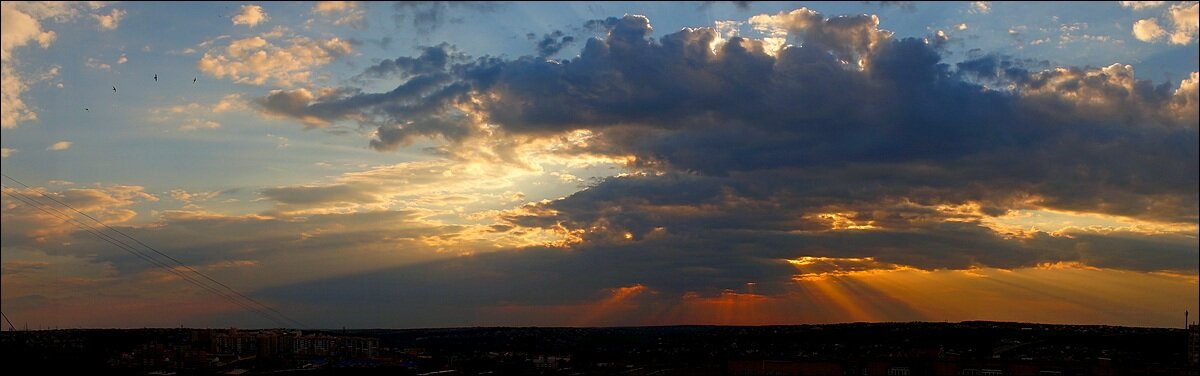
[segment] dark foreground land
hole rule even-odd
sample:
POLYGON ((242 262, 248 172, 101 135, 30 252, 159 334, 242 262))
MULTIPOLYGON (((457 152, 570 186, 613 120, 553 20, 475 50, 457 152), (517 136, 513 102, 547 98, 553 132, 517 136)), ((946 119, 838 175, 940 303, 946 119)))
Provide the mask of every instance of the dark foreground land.
POLYGON ((1200 330, 1056 325, 984 322, 955 323, 895 323, 749 327, 693 326, 614 328, 480 328, 334 331, 171 329, 19 331, 1 333, 3 357, 10 370, 26 370, 26 374, 210 375, 216 374, 329 375, 478 375, 486 374, 565 375, 619 374, 624 375, 1197 375, 1195 342, 1200 330))

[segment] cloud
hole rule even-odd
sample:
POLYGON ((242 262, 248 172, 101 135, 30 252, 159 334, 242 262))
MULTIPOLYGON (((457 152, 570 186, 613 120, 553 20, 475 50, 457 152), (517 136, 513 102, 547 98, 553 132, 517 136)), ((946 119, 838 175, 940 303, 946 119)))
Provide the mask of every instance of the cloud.
MULTIPOLYGON (((1141 270, 1168 270, 1185 273, 1196 268, 1194 242, 1187 234, 1195 225, 1168 234, 1126 233, 1079 230, 1066 234, 1034 231, 1015 237, 990 227, 983 220, 989 217, 984 206, 961 212, 943 204, 918 203, 909 198, 894 202, 869 198, 835 197, 842 188, 820 189, 816 192, 783 188, 782 184, 756 182, 744 175, 738 179, 710 177, 668 176, 616 178, 561 200, 536 205, 538 209, 508 217, 513 227, 559 227, 569 230, 579 229, 579 241, 571 248, 604 253, 614 249, 634 248, 649 253, 673 246, 706 260, 721 259, 716 265, 728 264, 732 255, 715 255, 733 249, 750 258, 785 259, 800 257, 869 258, 882 263, 925 269, 965 269, 973 267, 1019 268, 1057 262, 1079 262, 1100 267, 1141 270), (1140 249, 1153 249, 1153 255, 1133 256, 1140 249), (754 194, 754 189, 773 189, 773 193, 754 194), (1118 242, 1122 237, 1135 242, 1118 242)), ((773 176, 789 173, 772 170, 773 176)))
POLYGON ((968 13, 979 14, 987 14, 991 12, 991 1, 974 1, 970 3, 968 13))
POLYGON ((59 141, 46 148, 46 150, 53 151, 61 151, 69 149, 73 143, 69 141, 59 141))
POLYGON ((275 115, 294 118, 314 127, 323 127, 330 123, 318 116, 310 115, 298 114, 298 111, 304 110, 307 105, 313 101, 316 97, 311 91, 305 88, 299 88, 292 90, 272 90, 270 94, 266 97, 257 99, 256 104, 262 108, 265 114, 271 115, 275 115))
POLYGON ((276 144, 276 148, 285 148, 289 146, 290 141, 287 137, 271 134, 267 134, 267 137, 273 139, 276 144))
POLYGON ((3 68, 3 78, 0 84, 3 87, 2 92, 3 97, 0 100, 0 104, 3 108, 0 112, 0 119, 3 129, 17 128, 20 123, 37 119, 37 114, 24 103, 20 96, 28 87, 21 81, 21 77, 6 64, 3 68))
POLYGON ((269 20, 269 17, 263 8, 258 5, 249 4, 245 5, 242 5, 238 14, 231 18, 234 25, 246 25, 252 28, 261 23, 269 20))
MULTIPOLYGON (((61 236, 69 236, 78 230, 73 223, 66 221, 63 214, 50 210, 44 211, 13 197, 19 197, 40 202, 46 205, 54 205, 53 200, 63 202, 108 224, 116 224, 125 222, 135 217, 138 213, 128 208, 136 203, 157 200, 155 196, 145 193, 142 186, 111 185, 91 188, 79 188, 55 191, 39 187, 18 189, 5 187, 3 220, 5 225, 2 229, 7 251, 11 247, 35 247, 39 244, 44 244, 50 239, 63 240, 61 236), (51 200, 41 195, 49 196, 51 200)), ((87 234, 78 234, 82 236, 92 236, 87 234)))
POLYGON ((16 275, 28 273, 47 269, 50 265, 50 263, 46 262, 16 261, 13 262, 5 262, 0 268, 5 275, 16 275))
POLYGON ((371 78, 383 78, 394 77, 403 79, 419 75, 424 75, 444 71, 452 63, 460 63, 466 61, 467 57, 448 44, 441 44, 437 46, 420 47, 421 55, 415 58, 403 56, 392 59, 386 59, 368 68, 360 77, 371 78))
POLYGON ((191 102, 167 107, 150 109, 149 113, 157 117, 154 121, 166 121, 171 120, 166 116, 177 116, 181 115, 198 116, 214 113, 222 113, 247 109, 247 104, 243 98, 243 93, 232 93, 224 96, 214 104, 208 105, 196 102, 191 102))
MULTIPOLYGON (((95 208, 82 209, 119 230, 189 265, 220 265, 247 259, 257 261, 260 268, 270 267, 265 273, 276 276, 277 281, 255 280, 249 282, 257 285, 301 281, 312 275, 332 276, 341 273, 365 271, 383 265, 397 265, 455 256, 461 248, 480 252, 495 248, 485 242, 468 239, 463 233, 464 226, 443 225, 419 219, 416 212, 397 211, 312 215, 297 219, 279 219, 261 216, 230 216, 200 211, 165 211, 153 224, 139 225, 124 223, 133 217, 133 211, 113 206, 105 209, 112 214, 98 214, 95 208), (325 267, 319 266, 331 251, 355 259, 325 267), (443 244, 456 239, 462 240, 456 244, 443 244)), ((60 220, 46 215, 38 216, 38 211, 15 201, 5 209, 5 248, 34 249, 49 255, 75 255, 97 264, 108 264, 125 278, 135 278, 140 275, 162 273, 152 265, 60 220)), ((174 277, 166 281, 186 286, 174 277)))
POLYGON ((383 201, 380 197, 348 185, 334 185, 330 186, 308 186, 272 188, 262 191, 264 197, 284 205, 295 206, 330 205, 335 207, 339 206, 363 204, 375 204, 383 201))
POLYGON ((857 62, 878 43, 890 37, 892 33, 878 28, 879 20, 876 15, 864 15, 826 19, 819 13, 813 10, 803 8, 790 12, 783 12, 773 15, 756 15, 749 20, 756 30, 768 30, 773 35, 777 35, 781 32, 799 40, 804 46, 830 50, 840 59, 852 62, 857 62))
POLYGON ((14 154, 18 151, 17 149, 5 148, 0 148, 0 158, 7 158, 14 154))
POLYGON ((193 102, 161 108, 153 108, 148 111, 151 122, 178 124, 178 131, 193 131, 207 129, 216 129, 221 127, 220 122, 212 119, 214 113, 218 115, 233 111, 240 111, 248 108, 241 93, 232 93, 224 96, 214 104, 210 105, 193 102))
MULTIPOLYGON (((558 29, 553 32, 544 34, 535 46, 537 52, 537 56, 545 58, 556 54, 561 50, 575 41, 575 37, 567 35, 558 29)), ((526 36, 532 40, 537 40, 536 34, 530 33, 526 36)))
POLYGON ((285 44, 271 41, 275 36, 268 33, 258 36, 232 40, 223 48, 215 48, 207 51, 197 63, 197 67, 201 72, 217 78, 228 78, 240 84, 264 85, 270 82, 277 85, 290 86, 309 82, 314 69, 327 64, 342 56, 349 54, 352 50, 350 43, 336 37, 315 40, 299 36, 293 36, 286 39, 285 44))
POLYGON ((211 111, 215 113, 222 113, 226 112, 246 109, 247 105, 241 93, 234 93, 223 96, 221 100, 211 108, 211 111))
MULTIPOLYGON (((482 252, 496 247, 487 242, 472 240, 462 226, 449 226, 422 219, 419 212, 368 212, 281 219, 259 216, 229 216, 199 211, 168 211, 157 214, 153 222, 130 222, 137 213, 129 209, 130 205, 154 199, 137 187, 118 186, 68 190, 57 192, 41 189, 11 190, 5 186, 2 232, 5 246, 5 307, 24 310, 53 308, 54 303, 9 306, 13 297, 41 294, 52 300, 78 301, 80 292, 126 295, 127 299, 163 301, 173 299, 206 301, 204 293, 154 266, 56 218, 14 199, 10 195, 31 197, 46 201, 39 193, 44 193, 69 204, 187 264, 203 270, 245 292, 280 283, 295 283, 317 276, 329 276, 458 256, 464 250, 482 252), (253 277, 238 269, 255 268, 254 275, 273 275, 271 281, 253 277), (335 265, 317 266, 328 263, 329 252, 338 252, 340 260, 335 265), (19 283, 15 283, 8 269, 24 271, 19 283), (165 297, 155 293, 165 289, 172 290, 165 297), (75 282, 92 286, 82 291, 75 282)), ((215 196, 211 193, 178 191, 171 195, 193 201, 215 196)), ((169 313, 179 319, 187 314, 169 313)))
POLYGON ((258 261, 254 260, 229 260, 217 262, 206 266, 205 265, 205 269, 211 269, 209 270, 217 269, 240 268, 254 268, 259 266, 262 264, 258 261))
POLYGON ((882 8, 895 7, 902 10, 906 11, 911 12, 916 10, 916 6, 914 2, 910 1, 864 1, 864 3, 875 3, 882 8))
POLYGON ((90 69, 99 70, 111 70, 112 66, 110 64, 104 63, 97 59, 89 57, 85 62, 85 66, 90 69))
POLYGON ((1200 27, 1200 3, 1193 2, 1172 5, 1169 9, 1168 13, 1174 29, 1171 34, 1170 41, 1173 44, 1189 44, 1196 38, 1197 32, 1200 27))
POLYGON ((313 7, 313 12, 325 14, 334 13, 342 13, 358 9, 359 4, 354 1, 320 1, 313 7))
POLYGON ((1154 42, 1161 39, 1167 35, 1166 31, 1159 26, 1156 18, 1148 18, 1137 21, 1133 26, 1132 33, 1137 39, 1146 42, 1154 42))
MULTIPOLYGON (((37 81, 48 81, 57 79, 60 77, 59 72, 62 66, 56 65, 52 65, 44 72, 38 75, 37 81)), ((52 84, 59 88, 63 88, 62 81, 52 84)))
POLYGON ((1137 21, 1133 26, 1132 33, 1138 40, 1151 43, 1166 41, 1172 44, 1183 45, 1189 44, 1196 39, 1197 33, 1200 26, 1200 3, 1192 2, 1186 2, 1172 5, 1163 16, 1168 22, 1169 28, 1161 26, 1159 18, 1148 18, 1137 21))
POLYGON ((169 192, 170 197, 176 200, 187 203, 207 201, 215 198, 221 194, 221 191, 215 191, 203 192, 189 191, 181 189, 174 189, 169 192))
POLYGON ((262 191, 261 195, 276 205, 269 215, 297 215, 315 213, 340 213, 386 209, 394 205, 416 207, 424 209, 445 209, 447 205, 443 203, 422 202, 425 198, 470 193, 479 199, 513 189, 515 177, 525 172, 519 168, 500 166, 485 167, 479 164, 441 160, 411 162, 379 167, 363 171, 344 174, 331 184, 273 187, 262 191))
MULTIPOLYGON (((291 306, 316 304, 338 312, 338 317, 364 326, 539 325, 642 325, 701 324, 750 325, 823 322, 913 320, 927 321, 950 316, 980 302, 973 300, 988 295, 997 304, 1014 298, 1058 311, 1067 299, 1072 311, 1100 322, 1137 320, 1151 309, 1125 299, 1137 293, 1116 292, 1122 285, 1154 286, 1167 297, 1152 304, 1169 308, 1171 299, 1185 299, 1196 290, 1183 280, 1111 271, 1068 267, 1054 270, 1039 267, 1005 271, 981 268, 968 271, 926 271, 880 268, 878 261, 867 259, 814 258, 789 260, 753 259, 721 256, 737 252, 709 253, 699 240, 689 249, 614 248, 564 251, 547 248, 531 248, 516 252, 488 253, 323 279, 265 290, 261 293, 291 306), (1100 313, 1119 304, 1136 313, 1118 318, 1100 313), (426 302, 418 307, 399 303, 416 299, 426 302), (363 291, 362 286, 404 286, 363 291), (537 288, 552 283, 555 289, 537 288), (981 291, 964 296, 961 291, 981 291)), ((1037 310, 1019 310, 1012 321, 1031 321, 1037 310)), ((992 311, 972 311, 962 315, 964 320, 992 311)))
POLYGON ((1125 8, 1130 8, 1134 10, 1138 10, 1151 9, 1159 7, 1167 3, 1166 1, 1119 1, 1120 5, 1125 8))
POLYGON ((122 54, 117 60, 117 64, 123 64, 127 62, 128 60, 127 56, 124 54, 122 54))
POLYGON ((354 1, 320 1, 313 7, 312 12, 320 16, 332 18, 334 24, 339 26, 348 25, 356 27, 365 27, 365 16, 366 12, 361 3, 354 1))
POLYGON ((3 81, 0 86, 0 128, 9 129, 18 127, 20 123, 37 120, 37 113, 22 100, 21 95, 28 87, 17 68, 18 62, 13 51, 34 42, 43 48, 48 48, 57 37, 53 31, 43 30, 42 21, 58 19, 68 19, 77 13, 77 10, 64 4, 21 2, 7 2, 0 6, 0 17, 3 30, 0 40, 0 63, 2 71, 3 81))
POLYGON ((93 14, 92 17, 97 21, 99 29, 106 30, 116 30, 119 26, 121 20, 126 14, 125 10, 113 9, 107 14, 93 14))
POLYGON ((206 129, 217 129, 221 127, 221 124, 215 121, 207 120, 193 119, 189 119, 182 124, 179 128, 180 131, 192 131, 206 129))
MULTIPOLYGON (((360 325, 393 325, 381 317, 404 317, 406 325, 511 322, 540 311, 575 317, 603 311, 581 323, 722 322, 716 306, 766 320, 922 319, 928 317, 921 300, 942 281, 981 280, 969 290, 991 294, 1022 275, 1039 284, 1047 267, 1080 278, 1067 286, 1082 290, 1100 276, 1130 278, 1194 274, 1200 267, 1195 232, 1200 204, 1197 73, 1170 84, 1138 80, 1132 66, 1050 67, 984 53, 959 62, 944 61, 936 33, 928 38, 897 38, 870 15, 831 17, 801 8, 747 19, 763 38, 740 37, 726 28, 689 28, 656 37, 648 18, 632 15, 591 23, 605 35, 580 42, 580 56, 550 61, 543 56, 471 57, 447 44, 432 46, 367 67, 343 88, 278 88, 261 97, 227 99, 312 128, 351 123, 371 132, 370 146, 382 152, 425 141, 439 159, 375 167, 323 181, 264 188, 257 193, 268 208, 256 214, 236 216, 194 210, 162 212, 154 224, 120 226, 190 263, 233 273, 241 261, 256 261, 255 271, 280 276, 279 280, 254 282, 271 299, 337 311, 360 325), (577 173, 548 168, 548 159, 623 164, 623 172, 565 196, 536 202, 515 191, 526 173, 572 185, 577 173), (1132 226, 1022 226, 1019 213, 1038 212, 1105 218, 1132 226), (922 286, 922 294, 896 295, 894 286, 922 286), (425 306, 394 304, 421 299, 425 306), (446 224, 469 217, 469 224, 446 224)), ((80 252, 102 246, 80 233, 9 237, 46 226, 11 226, 6 216, 5 239, 52 255, 82 254, 125 275, 140 275, 147 266, 115 252, 80 252)), ((208 54, 249 56, 287 48, 274 36, 232 40, 208 54)), ((1189 293, 1194 285, 1162 279, 1152 283, 1189 293)), ((240 72, 221 76, 252 83, 262 75, 240 72)), ((1089 296, 1084 303, 1111 307, 1111 297, 1089 296)), ((1039 296, 1049 308, 1063 305, 1062 300, 1039 296)), ((171 193, 186 202, 199 192, 171 193)), ((283 84, 271 75, 258 84, 283 84)))
MULTIPOLYGON (((631 247, 642 253, 678 246, 706 265, 734 265, 729 273, 749 273, 751 260, 802 257, 871 258, 882 264, 928 270, 982 267, 1019 268, 1057 262, 1077 262, 1111 268, 1184 271, 1195 269, 1193 240, 1175 235, 1137 234, 1141 243, 1116 241, 1103 234, 1070 236, 1036 231, 1013 236, 988 225, 985 219, 1021 209, 1049 209, 1127 217, 1154 223, 1195 225, 1198 206, 1196 85, 1191 77, 1177 86, 1136 80, 1131 65, 1041 70, 991 55, 952 65, 942 62, 935 41, 895 38, 872 16, 827 17, 807 9, 751 17, 749 22, 769 36, 785 38, 794 44, 769 52, 765 40, 722 36, 712 28, 687 29, 654 39, 648 18, 632 15, 606 22, 607 38, 588 40, 578 58, 554 61, 531 57, 445 60, 449 47, 368 67, 365 72, 385 72, 404 81, 391 91, 370 94, 352 86, 315 93, 306 90, 278 91, 256 101, 264 111, 314 124, 346 121, 376 128, 375 149, 388 150, 425 138, 444 140, 446 151, 475 146, 479 139, 546 140, 583 130, 594 136, 559 151, 624 158, 632 174, 609 179, 568 197, 515 211, 501 228, 558 232, 572 249, 602 253, 631 247), (1125 260, 1138 246, 1156 249, 1158 261, 1125 260), (727 250, 736 250, 750 260, 734 260, 727 250)), ((330 190, 312 192, 370 205, 380 198, 330 190)))
POLYGON ((467 11, 480 12, 490 12, 502 7, 503 3, 481 1, 441 2, 435 1, 406 1, 393 4, 395 12, 393 19, 397 27, 408 25, 415 29, 420 35, 428 34, 439 28, 446 23, 461 23, 463 19, 450 16, 451 11, 459 9, 467 11))

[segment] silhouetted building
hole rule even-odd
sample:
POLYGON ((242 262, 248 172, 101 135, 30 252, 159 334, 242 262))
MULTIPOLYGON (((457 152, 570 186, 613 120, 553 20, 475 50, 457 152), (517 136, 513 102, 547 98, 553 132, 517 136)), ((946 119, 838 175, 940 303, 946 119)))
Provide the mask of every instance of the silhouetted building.
POLYGON ((343 345, 342 346, 346 355, 353 357, 374 357, 378 356, 379 340, 375 338, 351 337, 342 337, 343 341, 343 345))
MULTIPOLYGON (((211 351, 215 353, 246 355, 256 355, 261 358, 274 358, 280 356, 336 356, 359 357, 374 357, 378 355, 379 342, 377 338, 348 337, 314 334, 305 335, 299 331, 274 331, 268 330, 253 332, 240 332, 234 328, 224 333, 209 333, 211 351)), ((197 338, 204 336, 193 336, 197 338)))
POLYGON ((215 334, 211 336, 212 345, 210 350, 216 353, 237 354, 258 354, 258 337, 257 333, 242 333, 235 329, 229 329, 227 333, 221 334, 215 334))
POLYGON ((260 358, 273 358, 279 354, 279 336, 274 333, 268 332, 260 332, 257 336, 257 356, 260 358))

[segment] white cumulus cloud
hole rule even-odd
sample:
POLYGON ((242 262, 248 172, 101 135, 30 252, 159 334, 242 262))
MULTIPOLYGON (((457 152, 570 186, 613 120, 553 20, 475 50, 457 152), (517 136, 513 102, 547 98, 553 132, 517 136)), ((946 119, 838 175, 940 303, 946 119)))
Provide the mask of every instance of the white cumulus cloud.
POLYGON ((73 143, 69 141, 59 141, 49 146, 46 150, 55 151, 61 151, 69 149, 73 143))
POLYGON ((1137 21, 1133 26, 1132 33, 1140 41, 1153 43, 1165 41, 1172 44, 1183 45, 1189 44, 1196 39, 1200 23, 1200 2, 1186 2, 1173 5, 1159 18, 1148 18, 1137 21))
POLYGON ((1136 22, 1133 26, 1132 33, 1137 39, 1146 42, 1153 42, 1162 38, 1166 33, 1158 23, 1156 18, 1147 18, 1136 22))
POLYGON ((241 6, 241 13, 232 18, 233 24, 238 25, 246 25, 253 27, 260 23, 267 21, 269 18, 267 14, 260 5, 249 4, 241 6))
POLYGON ((24 103, 20 96, 28 87, 15 68, 16 62, 12 55, 15 49, 35 42, 43 48, 49 47, 56 38, 56 34, 52 31, 42 29, 41 20, 55 16, 57 13, 34 12, 22 7, 25 3, 6 2, 0 5, 0 54, 0 81, 0 128, 8 129, 18 127, 20 123, 37 119, 37 114, 24 103))
POLYGON ((1198 29, 1200 26, 1200 3, 1196 2, 1192 2, 1189 4, 1182 4, 1172 5, 1168 12, 1174 28, 1170 37, 1170 42, 1174 44, 1188 44, 1196 38, 1198 29))
POLYGON ((107 14, 93 14, 92 17, 97 20, 99 27, 104 30, 113 30, 117 29, 122 18, 125 16, 126 12, 118 9, 113 9, 107 14))

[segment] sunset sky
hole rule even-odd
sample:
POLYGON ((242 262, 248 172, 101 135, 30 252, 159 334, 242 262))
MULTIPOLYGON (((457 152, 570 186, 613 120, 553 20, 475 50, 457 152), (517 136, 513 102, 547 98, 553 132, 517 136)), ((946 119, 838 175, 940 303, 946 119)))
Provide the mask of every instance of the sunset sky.
POLYGON ((311 328, 740 324, 987 320, 1178 327, 1186 310, 1199 317, 1200 118, 1197 2, 1006 3, 1002 2, 386 3, 335 2, 191 3, 6 3, 2 3, 3 125, 2 308, 14 324, 40 327, 280 327, 245 301, 220 296, 181 279, 198 271, 311 328), (121 232, 187 265, 156 266, 80 228, 79 223, 121 232), (113 228, 100 225, 54 202, 67 204, 113 228))

